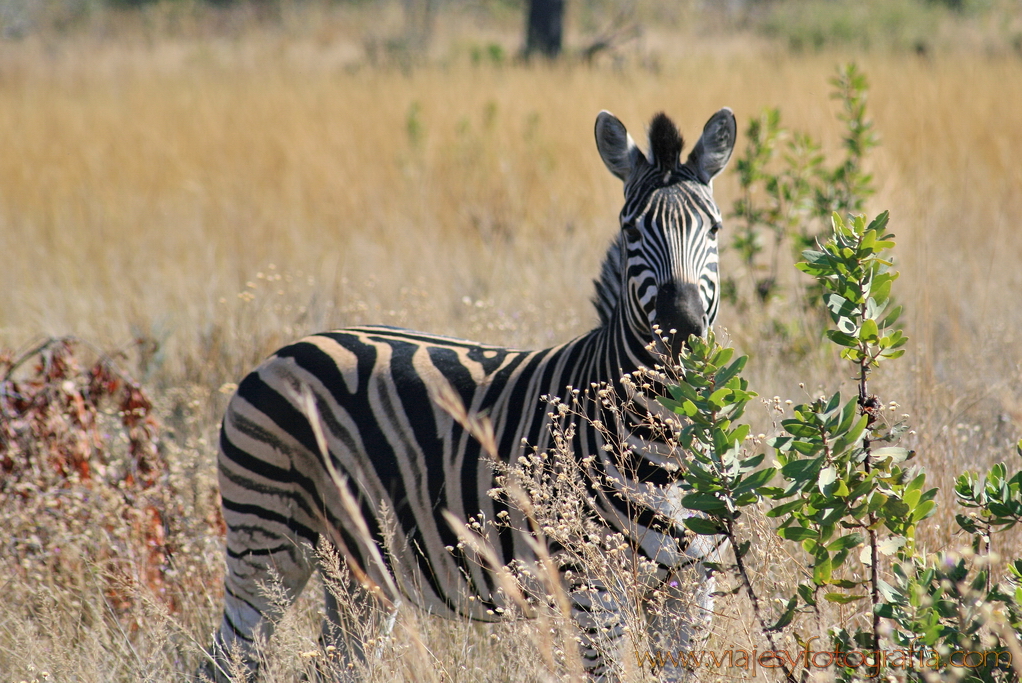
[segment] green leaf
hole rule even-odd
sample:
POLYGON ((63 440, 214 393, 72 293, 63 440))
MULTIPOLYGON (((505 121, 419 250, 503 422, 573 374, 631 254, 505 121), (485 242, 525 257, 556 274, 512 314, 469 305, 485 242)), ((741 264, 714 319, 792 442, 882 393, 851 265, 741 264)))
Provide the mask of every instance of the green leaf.
POLYGON ((693 458, 688 464, 684 476, 686 481, 693 485, 696 488, 700 488, 700 484, 719 487, 719 477, 709 471, 697 460, 693 458))
POLYGON ((976 520, 966 515, 956 514, 955 518, 960 527, 968 533, 977 533, 978 529, 978 525, 976 520))
POLYGON ((853 347, 857 346, 857 339, 852 334, 836 330, 828 330, 824 333, 826 337, 836 344, 843 347, 853 347))
POLYGON ((879 233, 883 233, 889 220, 889 211, 885 210, 870 222, 867 229, 879 233))
POLYGON ((690 530, 699 535, 719 535, 723 530, 710 520, 699 517, 691 517, 684 519, 685 526, 690 530))
POLYGON ((657 401, 669 410, 677 414, 683 414, 681 404, 674 400, 663 396, 658 396, 657 401))
POLYGON ((769 631, 777 631, 784 628, 791 623, 795 615, 798 602, 797 600, 797 596, 793 596, 787 604, 785 610, 780 617, 777 622, 767 629, 769 631))
POLYGON ((839 392, 834 394, 829 398, 823 411, 824 415, 827 419, 830 419, 840 406, 841 397, 839 392))
POLYGON ((858 337, 861 340, 868 343, 877 343, 879 340, 877 322, 874 320, 867 319, 862 322, 861 328, 858 337))
POLYGON ((782 475, 796 482, 803 483, 815 478, 817 473, 822 465, 823 456, 811 459, 798 459, 790 461, 781 468, 782 475))
MULTIPOLYGON (((870 291, 872 297, 878 301, 885 302, 889 299, 893 281, 896 277, 885 274, 879 282, 875 282, 870 291)), ((882 277, 879 275, 878 279, 882 277)))
POLYGON ((718 348, 714 354, 711 362, 712 366, 721 367, 728 363, 734 355, 735 351, 732 347, 723 346, 718 348))
POLYGON ((688 509, 714 513, 727 512, 727 506, 723 501, 712 493, 700 492, 685 495, 682 500, 682 505, 688 509))
POLYGON ((838 294, 834 293, 829 293, 824 296, 824 301, 825 305, 830 312, 833 319, 837 321, 842 318, 853 319, 858 317, 859 313, 858 309, 854 304, 838 294))
POLYGON ((793 511, 799 510, 806 505, 805 500, 798 498, 794 500, 774 507, 766 512, 766 516, 769 517, 774 518, 783 516, 793 511))
POLYGON ((845 403, 841 412, 841 418, 837 427, 833 430, 835 434, 839 434, 848 431, 852 424, 856 416, 857 405, 857 401, 853 399, 845 403))
POLYGON ((896 618, 896 614, 894 606, 892 604, 882 603, 875 606, 875 613, 883 618, 892 620, 896 618))
POLYGON ((878 590, 885 601, 898 604, 902 604, 903 600, 903 596, 895 587, 880 579, 878 582, 878 590))
POLYGON ((830 265, 830 257, 826 252, 815 250, 805 250, 801 253, 805 263, 801 263, 797 265, 821 266, 826 267, 830 265))
POLYGON ((863 414, 851 428, 845 436, 849 441, 855 441, 859 439, 868 424, 868 416, 863 414))
POLYGON ((759 470, 745 477, 739 485, 733 491, 738 494, 757 489, 771 480, 776 473, 776 469, 771 467, 759 470))
POLYGON ((900 463, 911 458, 912 453, 909 449, 893 446, 887 446, 872 451, 873 460, 878 461, 884 458, 891 458, 893 463, 900 463))
POLYGON ((810 425, 808 425, 797 419, 782 420, 782 427, 790 434, 803 439, 817 437, 819 434, 819 429, 810 425))
MULTIPOLYGON (((759 496, 753 492, 744 492, 746 493, 737 494, 733 502, 735 507, 744 507, 758 502, 759 496)), ((736 513, 736 518, 739 513, 736 513)))
POLYGON ((892 495, 883 505, 884 512, 887 518, 891 520, 901 520, 906 518, 910 513, 909 507, 901 500, 892 495))
POLYGON ((907 539, 902 536, 893 536, 880 540, 877 545, 877 550, 882 554, 890 556, 896 552, 907 543, 907 539))
POLYGON ((684 401, 685 399, 694 400, 698 400, 698 394, 690 385, 684 382, 680 382, 677 384, 672 384, 667 386, 668 391, 674 399, 680 402, 684 401))
POLYGON ((708 399, 710 403, 718 407, 723 407, 724 404, 727 398, 731 393, 731 389, 727 388, 720 388, 713 392, 708 399))
MULTIPOLYGON (((740 466, 743 471, 748 471, 757 467, 765 458, 765 454, 761 453, 741 461, 740 466)), ((744 427, 748 427, 748 425, 741 425, 744 427)))
POLYGON ((827 546, 827 550, 831 552, 836 552, 849 549, 857 546, 863 543, 863 537, 858 533, 852 533, 838 538, 833 541, 827 546))
POLYGON ((819 556, 815 558, 815 563, 813 567, 813 580, 816 585, 824 585, 828 583, 831 577, 832 571, 832 564, 829 554, 824 550, 819 556))
MULTIPOLYGON (((867 299, 866 306, 865 317, 867 318, 876 320, 878 316, 882 314, 888 303, 888 300, 878 302, 872 295, 867 299)), ((883 325, 878 320, 878 327, 881 329, 885 329, 883 325)))
POLYGON ((725 369, 717 373, 716 380, 718 384, 725 384, 733 377, 740 373, 745 366, 748 360, 748 356, 741 356, 725 369))
POLYGON ((844 348, 840 354, 841 358, 848 360, 855 364, 860 364, 866 357, 864 353, 858 348, 844 348))
POLYGON ((880 327, 886 329, 891 327, 897 320, 900 316, 903 310, 902 306, 898 305, 887 314, 880 324, 880 327))
POLYGON ((859 244, 860 254, 860 258, 871 255, 873 252, 873 246, 876 241, 876 233, 870 230, 868 230, 863 236, 859 244))
POLYGON ((816 606, 817 602, 815 596, 816 588, 812 585, 803 583, 798 585, 797 592, 798 597, 801 598, 802 602, 809 606, 816 606))
POLYGON ((894 330, 889 336, 888 348, 895 349, 902 347, 907 343, 908 339, 900 330, 894 330))
POLYGON ((936 503, 933 501, 922 501, 912 514, 912 523, 916 523, 931 516, 936 510, 936 503))
POLYGON ((718 456, 722 456, 730 449, 731 445, 727 435, 724 431, 725 427, 714 429, 713 438, 714 451, 718 456))
MULTIPOLYGON (((733 431, 730 437, 733 443, 739 444, 745 441, 750 431, 750 426, 747 424, 739 424, 733 431)), ((745 468, 746 461, 742 461, 742 467, 745 468)), ((747 467, 744 471, 748 471, 747 467)))
POLYGON ((816 530, 795 526, 778 528, 777 534, 781 537, 787 540, 798 542, 806 540, 812 540, 818 538, 819 534, 816 530))
POLYGON ((824 496, 829 494, 828 488, 837 480, 837 470, 833 465, 829 465, 821 470, 818 477, 817 484, 820 491, 824 496))
POLYGON ((691 418, 696 416, 699 412, 697 407, 693 401, 686 399, 680 403, 678 407, 674 409, 675 413, 691 418))
POLYGON ((827 601, 839 604, 848 604, 852 602, 866 598, 868 596, 862 595, 851 595, 840 593, 826 593, 824 597, 827 601))

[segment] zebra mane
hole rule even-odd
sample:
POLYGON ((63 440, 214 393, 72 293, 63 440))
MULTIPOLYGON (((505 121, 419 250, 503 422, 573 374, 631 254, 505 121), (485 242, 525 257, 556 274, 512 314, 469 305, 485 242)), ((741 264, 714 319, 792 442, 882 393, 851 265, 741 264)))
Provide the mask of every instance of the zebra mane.
POLYGON ((623 251, 622 236, 619 232, 609 247, 603 262, 599 278, 594 280, 595 292, 592 301, 597 310, 601 326, 606 326, 610 323, 620 295, 622 271, 623 251))
POLYGON ((673 121, 664 113, 660 112, 654 116, 650 124, 649 133, 649 146, 652 163, 661 170, 667 171, 674 170, 679 163, 681 152, 684 146, 684 140, 673 121))

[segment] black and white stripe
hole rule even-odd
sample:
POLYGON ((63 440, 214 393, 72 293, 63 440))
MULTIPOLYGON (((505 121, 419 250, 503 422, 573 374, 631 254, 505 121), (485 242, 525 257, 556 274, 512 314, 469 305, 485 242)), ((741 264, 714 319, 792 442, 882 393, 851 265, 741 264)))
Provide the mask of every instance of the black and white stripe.
MULTIPOLYGON (((259 585, 278 575, 293 601, 316 567, 311 549, 323 535, 344 548, 349 560, 393 602, 404 599, 442 617, 492 620, 500 599, 493 579, 467 551, 450 551, 459 539, 441 513, 446 509, 462 520, 481 514, 492 520, 502 513, 518 514, 486 493, 495 486, 493 470, 478 442, 433 400, 439 390, 452 389, 470 413, 489 416, 500 458, 511 464, 524 453, 550 448, 551 419, 544 396, 567 397, 572 389, 607 384, 624 397, 623 376, 653 364, 654 325, 674 335, 670 345, 675 352, 690 334, 704 335, 718 311, 719 290, 716 234, 722 218, 711 194, 711 180, 729 160, 735 140, 735 117, 726 107, 712 116, 687 161, 681 163, 682 140, 673 123, 662 113, 651 122, 649 156, 642 154, 617 117, 602 111, 596 122, 596 143, 607 168, 624 181, 625 203, 620 215, 621 231, 611 245, 595 289, 600 325, 589 333, 552 349, 519 351, 388 327, 360 327, 313 335, 279 350, 242 381, 223 418, 219 464, 223 511, 228 530, 224 618, 216 639, 217 652, 236 647, 249 656, 256 633, 269 636, 276 615, 259 585), (355 529, 368 529, 369 539, 355 529)), ((607 436, 582 419, 573 431, 571 448, 592 480, 616 482, 617 492, 591 486, 597 517, 609 532, 623 532, 637 552, 654 562, 653 584, 666 582, 678 569, 699 563, 715 547, 712 539, 693 539, 683 531, 675 456, 666 455, 634 424, 632 461, 623 467, 619 455, 603 449, 607 436), (645 486, 642 497, 630 494, 645 486)), ((605 625, 620 633, 613 609, 573 592, 573 611, 583 632, 583 656, 593 679, 609 678, 609 664, 599 656, 594 635, 605 625)), ((504 529, 492 540, 501 563, 534 558, 524 533, 504 529)), ((584 406, 599 420, 599 403, 589 400, 584 406)), ((610 587, 596 586, 599 596, 614 599, 610 587)), ((699 605, 708 608, 708 580, 699 605)), ((693 596, 679 596, 679 603, 691 603, 693 596)))

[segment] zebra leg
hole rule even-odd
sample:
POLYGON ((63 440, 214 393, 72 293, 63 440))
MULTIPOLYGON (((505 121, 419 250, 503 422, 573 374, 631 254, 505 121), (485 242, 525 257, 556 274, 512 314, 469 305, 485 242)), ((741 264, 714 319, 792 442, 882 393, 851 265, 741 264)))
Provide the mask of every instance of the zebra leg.
POLYGON ((708 637, 712 620, 716 582, 712 572, 704 566, 703 561, 717 561, 723 548, 716 537, 696 536, 685 551, 686 555, 694 560, 690 565, 677 570, 670 576, 664 590, 668 593, 660 608, 647 618, 647 631, 650 650, 660 652, 665 665, 658 680, 663 681, 686 681, 695 679, 695 672, 702 662, 702 651, 700 647, 708 637))
POLYGON ((324 597, 325 611, 321 641, 335 674, 339 672, 341 680, 361 681, 371 658, 379 657, 385 640, 393 630, 397 613, 397 606, 389 608, 381 601, 373 598, 368 592, 352 580, 341 583, 324 575, 324 597), (375 646, 367 655, 366 644, 374 642, 375 646))
POLYGON ((590 588, 577 588, 571 593, 572 607, 572 615, 579 628, 581 636, 580 653, 584 669, 591 680, 603 683, 609 683, 619 679, 613 663, 613 656, 623 654, 618 652, 624 631, 624 625, 617 596, 611 591, 601 586, 594 585, 590 588))
POLYGON ((228 522, 227 553, 223 620, 214 640, 213 652, 214 660, 212 679, 218 683, 227 680, 235 661, 240 660, 246 676, 253 679, 258 676, 259 656, 256 647, 257 642, 265 643, 270 637, 279 618, 301 592, 314 570, 311 547, 298 544, 290 533, 273 535, 272 525, 264 524, 257 532, 246 526, 236 524, 225 514, 228 522))

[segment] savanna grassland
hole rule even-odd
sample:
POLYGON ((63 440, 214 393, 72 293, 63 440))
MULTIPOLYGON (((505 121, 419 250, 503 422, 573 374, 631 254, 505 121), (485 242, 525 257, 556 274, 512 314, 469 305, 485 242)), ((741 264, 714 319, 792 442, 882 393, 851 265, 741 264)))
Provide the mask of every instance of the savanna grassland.
MULTIPOLYGON (((507 5, 438 14, 429 54, 410 58, 392 38, 403 29, 400 4, 303 4, 272 16, 168 2, 140 13, 111 12, 66 29, 43 28, 0 46, 0 349, 25 350, 44 336, 73 335, 102 350, 127 349, 119 364, 153 399, 170 489, 184 515, 174 526, 175 566, 162 595, 129 586, 131 598, 115 604, 89 549, 102 524, 64 536, 61 563, 23 559, 15 541, 0 543, 0 680, 183 680, 193 670, 219 619, 222 549, 216 523, 215 446, 218 421, 233 383, 276 347, 308 332, 374 321, 518 347, 548 346, 589 329, 596 321, 590 285, 616 227, 622 189, 598 158, 591 129, 597 112, 609 108, 641 139, 652 113, 666 110, 693 141, 711 112, 730 105, 741 130, 766 107, 780 107, 785 126, 810 133, 838 156, 842 128, 827 83, 837 65, 853 58, 869 78, 869 115, 882 142, 866 161, 877 188, 866 213, 890 209, 909 354, 877 377, 875 388, 893 416, 910 415, 906 442, 942 490, 962 471, 1006 459, 1022 431, 1022 64, 1018 51, 984 43, 985 26, 940 24, 926 50, 848 45, 797 53, 781 40, 688 11, 636 10, 643 34, 589 63, 522 64, 513 58, 519 39, 519 10, 507 5)), ((410 613, 377 680, 545 680, 533 654, 542 635, 530 624, 486 629, 435 623, 410 613)), ((724 305, 717 324, 750 359, 746 375, 760 396, 798 402, 822 389, 852 391, 825 345, 794 352, 769 330, 773 319, 797 320, 801 313, 782 295, 765 305, 724 305)), ((294 680, 318 634, 315 591, 308 591, 283 628, 269 680, 294 680)), ((755 635, 740 598, 723 599, 712 642, 718 648, 755 646, 755 635)), ((921 541, 933 550, 952 547, 950 492, 940 493, 941 511, 922 532, 921 541)), ((756 574, 766 587, 791 581, 798 569, 762 550, 756 574)), ((726 214, 739 194, 731 169, 715 181, 715 197, 726 214)), ((581 12, 567 39, 579 43, 603 15, 581 12)), ((721 269, 743 285, 748 279, 734 252, 724 250, 721 269)), ((757 430, 770 434, 779 415, 765 404, 752 415, 757 430)), ((11 520, 4 522, 28 538, 37 520, 11 520)))

